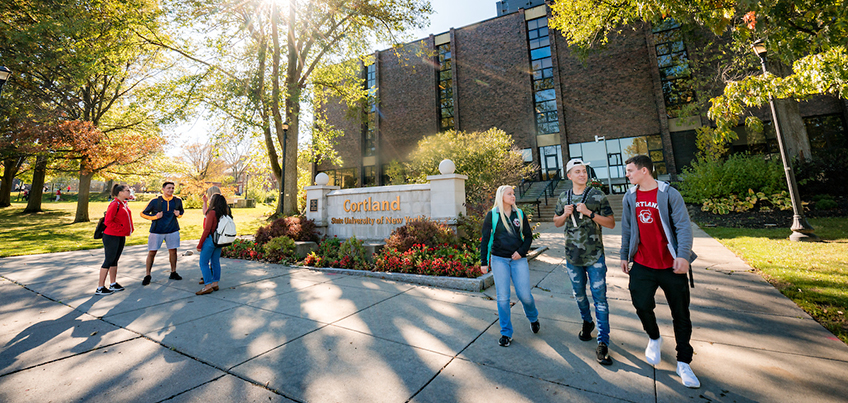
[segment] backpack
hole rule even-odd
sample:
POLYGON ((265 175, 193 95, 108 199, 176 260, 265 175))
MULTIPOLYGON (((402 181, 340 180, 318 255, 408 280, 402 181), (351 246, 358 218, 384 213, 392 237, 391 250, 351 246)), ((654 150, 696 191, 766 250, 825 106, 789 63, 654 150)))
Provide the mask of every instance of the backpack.
POLYGON ((232 217, 228 215, 222 215, 219 220, 216 230, 211 234, 214 247, 223 247, 232 244, 236 238, 237 231, 236 230, 236 225, 232 217))

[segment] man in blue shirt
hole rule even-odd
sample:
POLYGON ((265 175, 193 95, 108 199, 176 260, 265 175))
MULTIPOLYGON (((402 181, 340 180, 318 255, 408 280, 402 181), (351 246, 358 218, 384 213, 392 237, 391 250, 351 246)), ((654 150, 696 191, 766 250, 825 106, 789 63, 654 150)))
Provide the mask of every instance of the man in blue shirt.
POLYGON ((176 280, 183 279, 176 271, 177 255, 177 249, 180 245, 179 225, 178 220, 184 213, 182 199, 173 195, 175 187, 174 182, 164 182, 161 195, 150 201, 146 208, 141 212, 141 217, 152 221, 148 243, 148 254, 146 262, 146 274, 141 285, 148 285, 152 279, 151 274, 154 258, 164 241, 169 251, 171 272, 169 279, 176 280))

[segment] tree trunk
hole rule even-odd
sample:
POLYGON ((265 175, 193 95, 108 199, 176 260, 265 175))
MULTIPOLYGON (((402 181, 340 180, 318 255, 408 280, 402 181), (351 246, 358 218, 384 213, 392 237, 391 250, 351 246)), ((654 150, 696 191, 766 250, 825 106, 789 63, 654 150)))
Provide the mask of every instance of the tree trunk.
POLYGON ((85 222, 89 222, 89 200, 91 181, 93 173, 84 174, 85 171, 81 169, 79 179, 79 186, 77 208, 74 223, 85 222))
MULTIPOLYGON (((807 130, 800 113, 798 102, 792 99, 775 99, 775 107, 785 143, 786 150, 787 154, 790 158, 795 157, 806 160, 811 158, 811 147, 807 130)), ((785 77, 792 72, 790 68, 780 63, 773 63, 776 74, 781 77, 785 77)))
POLYGON ((3 161, 4 168, 4 172, 1 185, 0 186, 0 208, 11 206, 11 193, 14 179, 24 159, 22 156, 10 156, 3 161))
MULTIPOLYGON (((106 183, 103 190, 102 189, 101 194, 107 195, 110 194, 112 188, 114 183, 114 180, 111 179, 106 182, 106 183)), ((82 189, 81 185, 80 188, 81 189, 82 189)))
MULTIPOLYGON (((284 193, 285 195, 283 208, 286 215, 293 215, 298 214, 297 203, 298 188, 297 187, 297 159, 299 116, 300 109, 299 98, 295 93, 286 98, 286 110, 289 123, 289 129, 284 133, 287 137, 285 154, 285 164, 284 169, 285 175, 284 182, 285 186, 284 193)), ((296 86, 296 82, 294 85, 290 84, 289 87, 296 86)))
POLYGON ((43 156, 37 156, 33 172, 33 177, 30 194, 27 206, 23 213, 31 213, 42 212, 41 204, 42 205, 43 190, 45 179, 47 163, 47 157, 43 156))

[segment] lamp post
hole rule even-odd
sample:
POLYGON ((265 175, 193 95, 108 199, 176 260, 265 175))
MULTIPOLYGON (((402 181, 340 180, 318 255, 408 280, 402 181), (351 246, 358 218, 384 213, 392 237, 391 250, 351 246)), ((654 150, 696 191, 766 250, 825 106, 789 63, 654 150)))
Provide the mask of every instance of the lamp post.
MULTIPOLYGON (((793 170, 785 148, 783 134, 778 119, 773 97, 769 93, 769 103, 773 122, 786 179, 789 189, 793 212, 793 222, 791 227, 792 233, 789 238, 791 241, 802 242, 806 242, 819 241, 819 237, 814 233, 814 228, 809 224, 804 216, 797 185, 793 170)), ((763 40, 759 39, 754 42, 752 46, 755 53, 760 60, 763 74, 767 74, 766 61, 767 50, 763 40)))
POLYGON ((10 76, 11 76, 11 72, 8 68, 4 66, 0 66, 0 94, 2 94, 2 89, 4 85, 7 81, 10 76))
POLYGON ((286 164, 287 140, 287 131, 289 126, 286 122, 282 125, 283 133, 282 163, 281 172, 279 194, 279 208, 277 213, 282 215, 284 212, 284 192, 286 164))
POLYGON ((599 136, 595 135, 595 142, 603 141, 605 149, 605 158, 608 176, 609 193, 612 194, 611 172, 611 168, 609 162, 609 157, 607 144, 605 136, 599 136))

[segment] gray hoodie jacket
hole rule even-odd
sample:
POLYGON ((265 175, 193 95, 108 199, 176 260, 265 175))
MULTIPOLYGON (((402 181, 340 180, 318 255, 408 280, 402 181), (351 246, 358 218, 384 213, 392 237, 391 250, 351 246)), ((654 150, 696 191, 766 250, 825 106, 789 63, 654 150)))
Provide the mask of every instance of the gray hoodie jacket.
MULTIPOLYGON (((692 251, 693 239, 693 233, 688 212, 681 194, 666 182, 657 181, 658 185, 657 200, 662 226, 666 237, 669 242, 668 247, 673 258, 681 257, 692 263, 698 256, 692 251)), ((628 190, 623 199, 623 212, 621 222, 622 240, 620 254, 620 260, 630 262, 635 255, 640 241, 638 225, 635 221, 636 194, 637 185, 628 190)))

